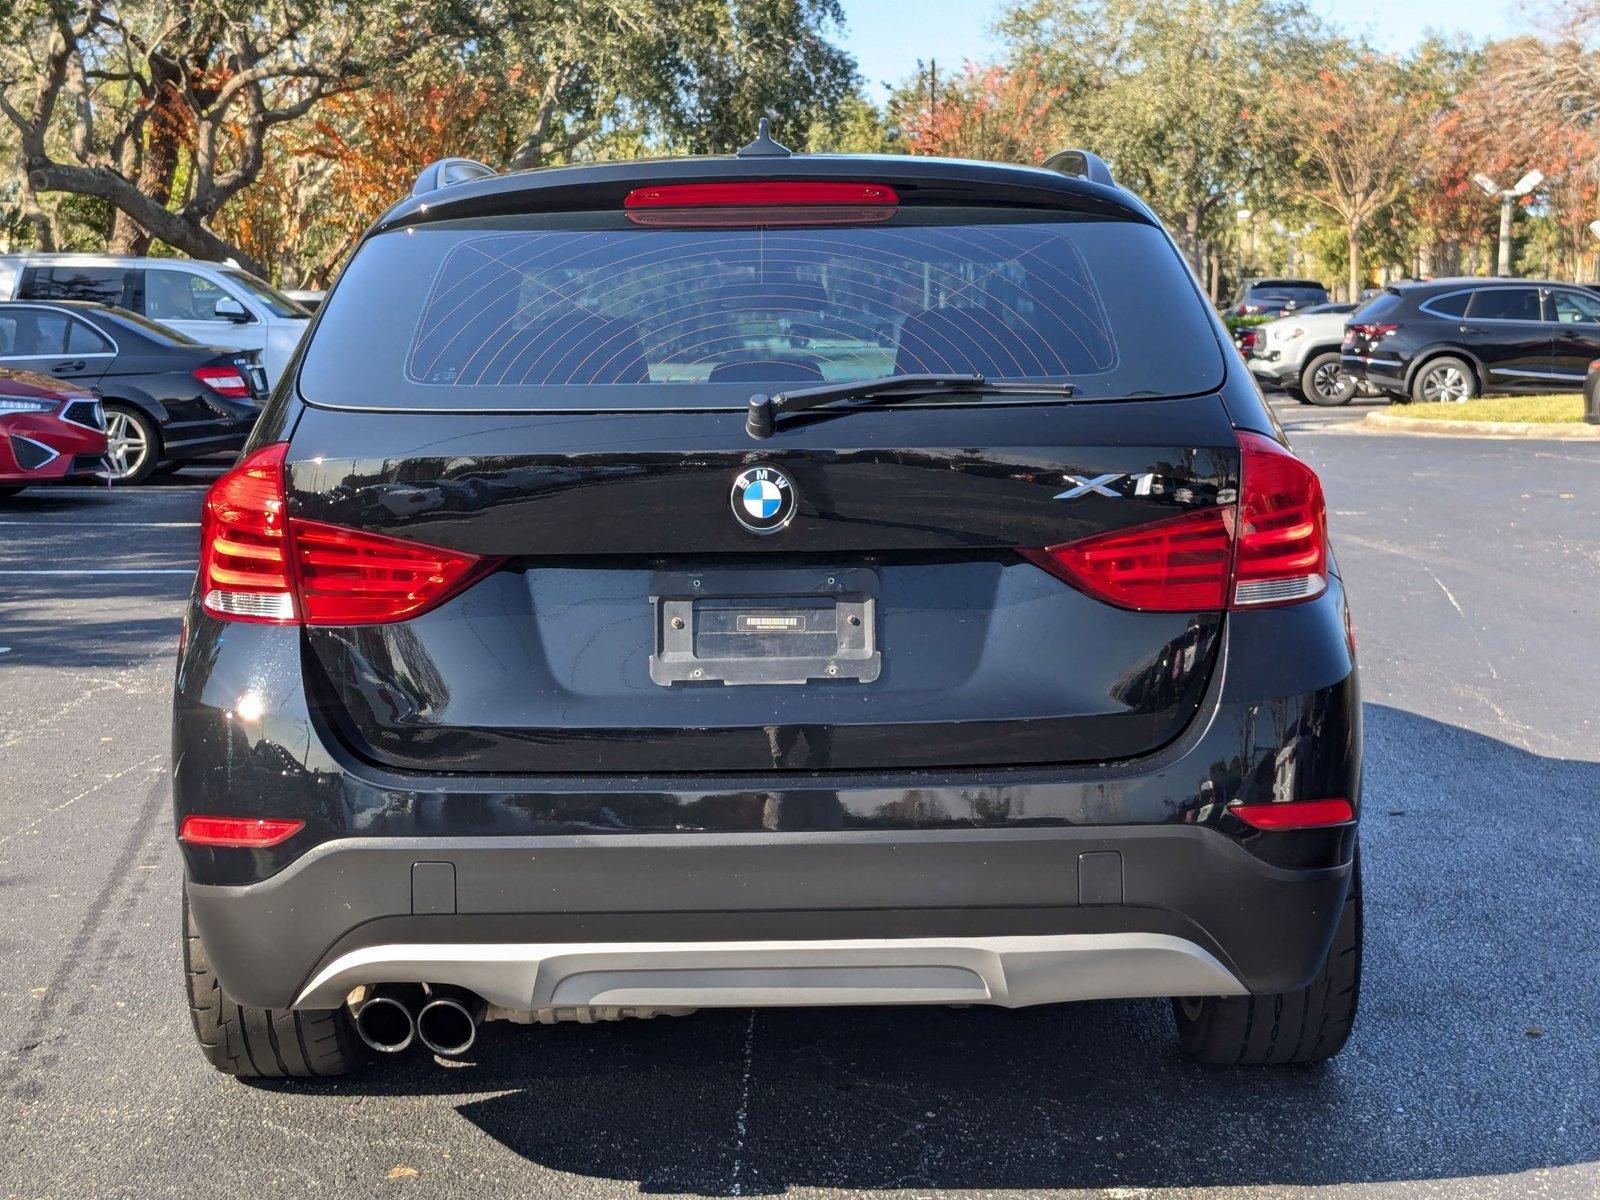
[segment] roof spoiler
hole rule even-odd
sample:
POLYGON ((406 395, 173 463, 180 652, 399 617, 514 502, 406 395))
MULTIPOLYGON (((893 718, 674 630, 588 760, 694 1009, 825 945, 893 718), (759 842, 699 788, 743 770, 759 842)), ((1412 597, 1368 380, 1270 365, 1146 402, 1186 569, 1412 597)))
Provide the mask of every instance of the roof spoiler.
POLYGON ((450 157, 434 161, 426 166, 417 177, 410 194, 415 197, 457 184, 493 176, 499 173, 495 169, 481 162, 461 157, 450 157))
POLYGON ((1043 168, 1106 186, 1116 186, 1109 167, 1100 157, 1089 151, 1078 149, 1060 150, 1046 158, 1042 164, 1043 168))

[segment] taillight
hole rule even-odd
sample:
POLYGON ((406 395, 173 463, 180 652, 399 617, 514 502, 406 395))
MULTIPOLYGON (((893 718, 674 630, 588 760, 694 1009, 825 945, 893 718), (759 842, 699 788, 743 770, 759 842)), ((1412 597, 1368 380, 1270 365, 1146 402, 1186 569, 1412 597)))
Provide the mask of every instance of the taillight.
POLYGON ((354 625, 404 620, 435 606, 473 581, 486 564, 481 558, 420 543, 295 518, 291 523, 295 570, 303 620, 309 625, 354 625))
POLYGON ((285 842, 304 827, 304 821, 296 819, 187 816, 180 825, 179 840, 190 845, 241 848, 267 848, 285 842))
POLYGON ((1242 432, 1237 435, 1241 451, 1241 480, 1233 593, 1233 607, 1250 607, 1304 600, 1320 595, 1326 586, 1327 546, 1323 492, 1315 472, 1275 440, 1259 434, 1242 432))
POLYGON ((1312 470, 1278 443, 1258 433, 1238 433, 1241 459, 1238 503, 1218 506, 1046 548, 1019 548, 1021 555, 1084 592, 1115 606, 1137 611, 1172 612, 1251 608, 1311 599, 1325 591, 1327 556, 1324 500, 1319 480, 1312 470))
POLYGON ((460 592, 497 561, 394 537, 287 517, 283 472, 287 443, 277 443, 258 449, 215 482, 207 495, 202 522, 201 583, 202 605, 207 612, 224 619, 284 624, 347 625, 393 622, 416 616, 460 592))
POLYGON ((1261 830, 1286 830, 1316 828, 1348 824, 1355 820, 1353 807, 1347 799, 1338 798, 1244 804, 1236 803, 1226 810, 1246 824, 1261 830))
POLYGON ((231 619, 275 623, 293 623, 297 615, 289 566, 283 472, 287 443, 276 443, 256 450, 215 481, 208 492, 202 514, 202 540, 200 570, 202 607, 214 615, 231 619))
POLYGON ((1019 552, 1041 567, 1092 596, 1119 607, 1141 611, 1199 611, 1225 608, 1232 551, 1232 508, 1214 507, 1179 516, 1040 550, 1025 549, 1019 552))
POLYGON ((192 371, 193 377, 210 390, 221 396, 234 399, 250 399, 253 394, 247 381, 237 368, 229 366, 203 366, 192 371))
POLYGON ((1365 338, 1370 341, 1375 341, 1398 330, 1399 326, 1393 323, 1360 323, 1347 326, 1347 339, 1353 339, 1353 335, 1365 338))
POLYGON ((625 197, 624 206, 628 219, 635 224, 659 227, 737 227, 761 225, 818 225, 876 223, 894 217, 899 200, 896 190, 886 184, 815 180, 811 181, 733 181, 659 185, 636 188, 625 197))

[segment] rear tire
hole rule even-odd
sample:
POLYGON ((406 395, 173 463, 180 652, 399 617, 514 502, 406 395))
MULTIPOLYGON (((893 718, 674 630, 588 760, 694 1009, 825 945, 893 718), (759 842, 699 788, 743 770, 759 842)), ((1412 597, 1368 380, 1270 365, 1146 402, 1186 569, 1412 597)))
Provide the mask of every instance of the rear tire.
POLYGON ((1316 355, 1307 362, 1300 375, 1300 391, 1308 402, 1320 406, 1339 406, 1351 403, 1357 392, 1355 379, 1340 369, 1340 354, 1335 351, 1327 351, 1316 355))
POLYGON ((16 495, 23 491, 27 485, 0 485, 0 499, 8 498, 16 495))
POLYGON ((1352 1031, 1358 1005, 1362 950, 1362 892, 1359 853, 1353 865, 1351 883, 1329 953, 1318 976, 1308 987, 1292 992, 1243 997, 1179 998, 1172 1002, 1181 1045, 1190 1058, 1212 1065, 1270 1065, 1316 1063, 1331 1059, 1343 1049, 1352 1031))
POLYGON ((148 478, 160 464, 162 449, 160 433, 155 422, 145 413, 129 404, 107 403, 103 406, 107 417, 108 457, 111 464, 113 485, 118 486, 139 484, 148 478))
POLYGON ((1462 403, 1478 395, 1477 379, 1473 367, 1460 357, 1442 356, 1425 363, 1413 380, 1410 393, 1412 400, 1418 403, 1462 403))
POLYGON ((220 987, 190 913, 186 891, 183 900, 183 934, 185 982, 193 1027, 203 1055, 216 1070, 240 1078, 294 1077, 299 1078, 335 1076, 349 1072, 365 1062, 365 1052, 346 1010, 292 1010, 259 1008, 237 1004, 220 987))

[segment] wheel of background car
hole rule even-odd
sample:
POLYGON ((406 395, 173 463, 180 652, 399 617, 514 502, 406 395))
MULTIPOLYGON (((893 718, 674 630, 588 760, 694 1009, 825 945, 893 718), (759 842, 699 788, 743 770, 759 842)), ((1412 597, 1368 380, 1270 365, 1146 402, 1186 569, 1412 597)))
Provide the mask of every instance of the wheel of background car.
POLYGON ((1460 403, 1472 398, 1476 393, 1476 377, 1470 364, 1460 358, 1445 356, 1427 362, 1414 378, 1410 397, 1418 403, 1460 403))
POLYGON ((160 459, 160 437, 155 423, 145 414, 130 406, 107 403, 105 407, 107 426, 107 457, 111 464, 113 484, 137 484, 148 478, 156 468, 160 459))
POLYGON ((1321 406, 1335 406, 1348 404, 1357 393, 1354 379, 1341 369, 1339 352, 1327 351, 1313 357, 1303 368, 1301 376, 1301 390, 1307 402, 1321 406))

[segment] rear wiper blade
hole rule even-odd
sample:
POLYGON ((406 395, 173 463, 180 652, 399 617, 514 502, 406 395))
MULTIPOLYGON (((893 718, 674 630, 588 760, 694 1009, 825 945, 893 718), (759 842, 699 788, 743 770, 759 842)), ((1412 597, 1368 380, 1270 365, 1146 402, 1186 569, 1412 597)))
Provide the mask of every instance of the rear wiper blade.
POLYGON ((1076 388, 1070 383, 997 380, 991 383, 980 373, 962 374, 901 374, 872 379, 835 383, 790 390, 770 395, 760 393, 750 396, 746 430, 753 438, 764 439, 772 436, 778 415, 808 410, 842 402, 885 403, 947 393, 974 392, 989 395, 1016 394, 1073 396, 1076 388))

